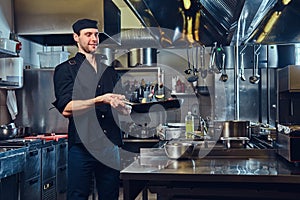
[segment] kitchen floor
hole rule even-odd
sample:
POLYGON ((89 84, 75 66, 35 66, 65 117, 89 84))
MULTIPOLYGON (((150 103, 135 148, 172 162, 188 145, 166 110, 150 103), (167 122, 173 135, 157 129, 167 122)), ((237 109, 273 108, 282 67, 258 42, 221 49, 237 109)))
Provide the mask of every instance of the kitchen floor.
MULTIPOLYGON (((153 194, 148 191, 148 200, 156 200, 157 198, 156 194, 153 194)), ((123 200, 123 189, 124 188, 120 187, 120 191, 119 200, 123 200)), ((137 197, 137 198, 134 199, 136 200, 143 200, 142 195, 142 191, 137 197)))

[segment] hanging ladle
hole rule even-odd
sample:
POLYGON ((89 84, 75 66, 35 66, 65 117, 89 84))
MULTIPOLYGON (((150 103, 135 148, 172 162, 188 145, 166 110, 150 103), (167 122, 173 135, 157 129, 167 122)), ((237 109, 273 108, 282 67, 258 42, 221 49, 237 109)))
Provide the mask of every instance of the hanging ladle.
POLYGON ((187 69, 184 71, 186 75, 187 74, 191 74, 191 70, 192 72, 190 65, 189 52, 188 46, 187 48, 187 57, 188 65, 188 69, 187 69))
POLYGON ((200 50, 200 64, 201 72, 201 76, 203 79, 207 77, 207 70, 205 66, 205 46, 203 45, 200 50))
MULTIPOLYGON (((196 67, 195 68, 194 55, 194 50, 193 52, 194 47, 192 45, 192 62, 193 70, 192 68, 193 75, 189 76, 187 80, 188 80, 188 82, 192 83, 197 81, 198 79, 198 74, 197 76, 198 71, 196 67)), ((196 59, 196 65, 198 65, 198 59, 196 59)))
POLYGON ((259 45, 259 46, 255 51, 255 46, 254 49, 254 62, 253 71, 253 75, 249 77, 249 79, 250 83, 255 84, 256 84, 260 81, 260 77, 258 73, 258 67, 259 57, 261 45, 259 45))
POLYGON ((221 81, 226 82, 228 79, 228 75, 226 73, 225 60, 225 56, 226 58, 224 51, 222 54, 222 67, 223 71, 222 69, 222 74, 220 78, 221 81))
POLYGON ((242 52, 241 55, 241 66, 240 73, 240 77, 242 81, 246 81, 246 78, 244 72, 244 67, 245 69, 244 64, 244 54, 246 53, 242 52))
POLYGON ((244 72, 245 68, 244 61, 245 50, 247 46, 245 45, 241 50, 240 52, 241 56, 241 64, 240 73, 240 77, 242 81, 246 81, 245 75, 244 72))
POLYGON ((223 72, 223 56, 225 53, 223 48, 221 44, 220 46, 215 49, 216 52, 215 57, 215 63, 216 68, 214 68, 215 73, 221 73, 222 70, 223 72))
POLYGON ((210 57, 209 68, 209 72, 212 73, 214 72, 215 64, 216 49, 217 44, 215 41, 214 46, 211 47, 210 57))

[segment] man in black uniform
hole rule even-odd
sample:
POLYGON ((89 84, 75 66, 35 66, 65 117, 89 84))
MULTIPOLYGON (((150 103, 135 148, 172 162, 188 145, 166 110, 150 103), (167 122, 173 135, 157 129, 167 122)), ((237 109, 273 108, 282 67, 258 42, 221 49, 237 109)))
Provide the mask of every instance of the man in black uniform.
POLYGON ((119 152, 118 146, 122 145, 121 131, 117 123, 119 113, 125 114, 129 114, 131 110, 123 102, 125 96, 114 93, 118 80, 118 76, 113 67, 108 67, 101 63, 101 56, 95 53, 99 43, 97 21, 86 19, 80 19, 74 23, 72 27, 74 32, 73 37, 77 44, 78 50, 77 54, 72 58, 67 61, 62 63, 55 68, 54 79, 54 85, 56 101, 53 103, 63 116, 68 117, 69 121, 68 130, 68 140, 69 144, 68 155, 68 200, 87 200, 93 186, 93 180, 95 180, 99 199, 108 200, 118 199, 119 193, 119 152))

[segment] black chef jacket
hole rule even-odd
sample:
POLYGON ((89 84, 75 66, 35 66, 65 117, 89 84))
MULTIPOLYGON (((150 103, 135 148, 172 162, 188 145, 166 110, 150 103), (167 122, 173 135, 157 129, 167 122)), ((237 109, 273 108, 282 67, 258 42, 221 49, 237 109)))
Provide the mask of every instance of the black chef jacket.
MULTIPOLYGON (((100 62, 101 58, 101 55, 96 55, 96 59, 98 68, 97 73, 85 58, 84 54, 78 52, 74 57, 62 63, 55 68, 54 77, 54 86, 56 101, 52 104, 62 113, 67 104, 72 100, 81 100, 90 99, 106 93, 111 93, 115 91, 114 88, 118 82, 119 76, 113 67, 108 67, 100 62)), ((101 137, 105 136, 114 144, 120 146, 122 143, 121 131, 118 125, 118 120, 116 112, 112 110, 110 104, 102 104, 82 114, 77 114, 73 112, 73 114, 69 119, 68 132, 69 148, 74 144, 80 143, 84 140, 86 141, 101 140, 101 137), (96 133, 98 137, 94 137, 96 133)))

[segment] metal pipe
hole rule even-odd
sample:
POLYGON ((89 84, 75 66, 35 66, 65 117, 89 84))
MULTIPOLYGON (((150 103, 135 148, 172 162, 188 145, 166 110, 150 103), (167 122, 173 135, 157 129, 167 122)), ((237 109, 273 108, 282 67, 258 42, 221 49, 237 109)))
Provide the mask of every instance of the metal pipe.
POLYGON ((143 51, 143 63, 141 63, 149 66, 153 66, 152 65, 157 63, 157 49, 149 48, 144 48, 143 51))
POLYGON ((240 117, 239 110, 239 80, 238 70, 239 62, 239 38, 241 22, 241 17, 238 21, 237 34, 236 45, 235 49, 235 53, 234 58, 235 56, 234 74, 234 108, 235 106, 234 118, 235 120, 239 120, 239 115, 240 117))

